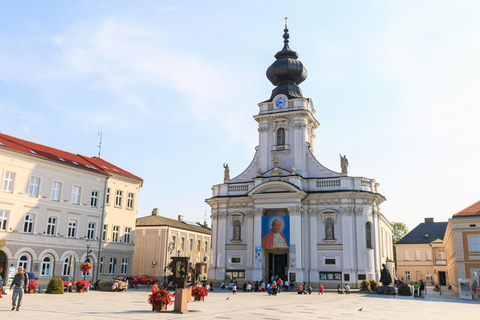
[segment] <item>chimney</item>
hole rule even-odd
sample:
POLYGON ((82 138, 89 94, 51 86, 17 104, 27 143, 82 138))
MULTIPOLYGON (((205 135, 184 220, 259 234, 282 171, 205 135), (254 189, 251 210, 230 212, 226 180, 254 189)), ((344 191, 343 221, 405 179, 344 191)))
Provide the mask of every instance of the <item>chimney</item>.
POLYGON ((434 223, 434 218, 425 218, 425 223, 434 223))
POLYGON ((183 215, 178 215, 178 219, 179 221, 183 221, 183 215))
POLYGON ((204 227, 207 227, 208 229, 208 224, 206 220, 204 222, 204 227))
POLYGON ((159 209, 158 208, 154 208, 152 211, 152 216, 158 216, 159 214, 159 209))

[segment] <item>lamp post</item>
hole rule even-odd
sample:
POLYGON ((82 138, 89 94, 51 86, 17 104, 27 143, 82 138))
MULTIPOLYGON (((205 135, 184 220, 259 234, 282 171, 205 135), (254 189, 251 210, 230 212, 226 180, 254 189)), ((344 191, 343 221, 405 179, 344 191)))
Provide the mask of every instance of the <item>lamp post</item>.
MULTIPOLYGON (((90 262, 90 255, 92 252, 91 248, 90 250, 91 244, 91 240, 87 238, 86 241, 86 246, 87 250, 86 251, 86 255, 85 262, 90 262)), ((84 271, 84 281, 86 277, 86 274, 84 271)))

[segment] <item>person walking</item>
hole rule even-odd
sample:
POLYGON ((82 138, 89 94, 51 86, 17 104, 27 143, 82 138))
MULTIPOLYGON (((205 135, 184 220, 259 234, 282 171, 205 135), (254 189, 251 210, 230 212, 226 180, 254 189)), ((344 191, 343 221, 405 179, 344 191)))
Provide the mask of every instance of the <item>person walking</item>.
POLYGON ((289 282, 287 278, 284 283, 284 287, 285 291, 288 291, 289 289, 289 282))
POLYGON ((422 279, 420 282, 420 296, 421 298, 425 298, 426 290, 425 285, 422 279))
POLYGON ((322 296, 325 290, 322 284, 320 284, 319 289, 319 294, 322 294, 322 296))
POLYGON ((232 287, 232 293, 235 294, 237 293, 237 285, 235 282, 232 287))
POLYGON ((345 294, 350 294, 350 287, 347 283, 345 286, 345 294))
POLYGON ((14 289, 12 297, 12 311, 16 309, 17 312, 21 306, 24 291, 27 287, 28 283, 28 276, 22 271, 24 271, 22 266, 18 267, 18 272, 14 277, 12 282, 10 286, 10 290, 11 292, 13 286, 15 288, 14 289), (18 300, 17 302, 17 298, 18 296, 18 300))

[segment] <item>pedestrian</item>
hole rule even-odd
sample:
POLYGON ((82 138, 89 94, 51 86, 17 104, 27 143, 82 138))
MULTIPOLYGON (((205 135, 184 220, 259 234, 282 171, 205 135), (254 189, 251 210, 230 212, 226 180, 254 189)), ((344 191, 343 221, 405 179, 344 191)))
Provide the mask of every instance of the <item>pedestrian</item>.
POLYGON ((417 282, 415 282, 414 287, 414 298, 417 298, 418 296, 418 292, 419 286, 417 282))
POLYGON ((252 286, 250 282, 248 282, 247 285, 247 292, 252 292, 252 286))
POLYGON ((286 281, 285 279, 284 286, 285 291, 288 291, 289 289, 289 283, 288 278, 286 281))
POLYGON ((244 282, 243 287, 243 292, 247 292, 247 286, 246 282, 244 282))
POLYGON ((10 286, 10 292, 11 290, 14 285, 14 289, 12 297, 12 311, 16 309, 17 312, 21 306, 24 291, 27 287, 28 281, 28 276, 23 272, 23 268, 24 267, 20 266, 18 268, 18 272, 14 277, 12 282, 10 286), (17 296, 18 298, 18 303, 17 300, 17 296))
POLYGON ((232 293, 235 294, 237 293, 237 285, 235 282, 232 286, 232 293))
POLYGON ((261 285, 261 290, 263 293, 266 289, 266 283, 264 280, 261 285))
POLYGON ((225 281, 222 281, 221 285, 221 289, 225 289, 226 288, 225 285, 225 281))
POLYGON ((277 287, 278 293, 280 293, 283 285, 283 281, 280 277, 277 281, 277 287))
POLYGON ((426 290, 425 285, 422 279, 420 282, 420 296, 421 298, 425 298, 426 290))
POLYGON ((213 281, 211 281, 210 284, 210 291, 214 291, 213 286, 213 281))
POLYGON ((325 291, 323 286, 324 285, 320 284, 319 289, 319 294, 322 294, 323 296, 324 291, 325 291))
POLYGON ((350 287, 347 283, 345 286, 345 292, 346 294, 350 294, 350 287))
POLYGON ((313 288, 309 285, 307 289, 307 291, 309 295, 313 292, 313 288))

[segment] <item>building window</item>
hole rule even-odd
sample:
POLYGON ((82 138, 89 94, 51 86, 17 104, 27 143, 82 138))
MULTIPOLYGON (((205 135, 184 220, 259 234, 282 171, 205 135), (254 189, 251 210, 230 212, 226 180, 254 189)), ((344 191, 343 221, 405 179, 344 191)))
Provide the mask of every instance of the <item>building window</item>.
POLYGON ((345 282, 349 282, 350 280, 350 274, 344 274, 344 280, 345 282))
POLYGON ((118 242, 119 238, 119 226, 114 226, 113 228, 112 237, 112 241, 114 242, 118 242))
POLYGON ((209 247, 208 246, 208 242, 205 242, 205 252, 207 252, 209 247))
POLYGON ((33 233, 34 217, 34 215, 32 214, 26 214, 25 217, 24 223, 24 227, 23 232, 26 233, 33 233))
POLYGON ((199 239, 197 242, 197 248, 196 249, 197 253, 200 252, 201 246, 201 242, 199 239))
POLYGON ((29 196, 34 197, 38 197, 39 191, 39 187, 40 179, 35 177, 31 177, 30 181, 29 192, 29 196))
POLYGON ((116 264, 116 259, 114 258, 110 258, 109 271, 110 274, 115 274, 116 264))
POLYGON ((409 260, 409 252, 410 251, 406 250, 404 252, 404 260, 407 261, 409 260))
POLYGON ((235 258, 231 258, 231 263, 241 263, 241 258, 239 257, 233 257, 235 258))
POLYGON ((73 187, 72 198, 72 203, 77 205, 80 204, 81 187, 77 186, 75 186, 73 187))
POLYGON ((91 240, 94 240, 95 236, 95 228, 96 224, 94 222, 90 222, 88 223, 87 234, 87 238, 91 240))
POLYGON ((173 247, 176 248, 176 236, 172 236, 172 239, 173 247))
POLYGON ((12 193, 13 191, 13 185, 15 177, 15 173, 10 172, 6 172, 4 178, 3 189, 1 190, 12 193))
POLYGON ((358 274, 357 279, 360 280, 366 280, 366 275, 364 274, 358 274))
MULTIPOLYGON (((340 272, 320 272, 320 279, 323 280, 340 280, 341 282, 342 277, 342 273, 340 272)), ((359 277, 363 275, 358 275, 359 277)))
POLYGON ((125 275, 128 273, 128 260, 127 258, 123 258, 122 261, 122 274, 125 275))
POLYGON ((372 245, 371 228, 371 223, 369 222, 367 222, 365 226, 365 231, 366 243, 366 247, 367 249, 371 249, 373 248, 372 245))
POLYGON ((415 260, 418 261, 420 260, 420 251, 419 250, 415 250, 415 260))
POLYGON ((128 193, 127 204, 127 208, 129 209, 133 209, 134 201, 134 193, 128 193))
POLYGON ((60 201, 61 189, 62 184, 59 182, 53 182, 52 185, 52 191, 51 200, 58 201, 60 201))
POLYGON ((52 259, 50 257, 46 256, 42 261, 42 265, 41 276, 45 276, 46 277, 50 276, 51 264, 52 259))
POLYGON ((283 128, 279 128, 277 131, 277 145, 285 145, 285 129, 283 128))
POLYGON ((241 279, 245 278, 245 270, 226 270, 225 272, 225 276, 228 278, 233 279, 241 279))
POLYGON ((193 251, 193 239, 190 239, 189 242, 189 250, 192 251, 193 251))
POLYGON ((75 220, 69 220, 68 226, 68 230, 67 237, 71 238, 75 238, 76 236, 76 231, 77 221, 75 220))
POLYGON ((410 271, 405 271, 405 280, 410 280, 410 271))
POLYGON ((106 237, 108 226, 106 225, 104 225, 103 228, 102 240, 105 241, 106 241, 106 237))
POLYGON ((325 265, 334 265, 336 264, 336 260, 334 259, 325 259, 325 265))
POLYGON ((101 257, 100 261, 100 265, 99 274, 103 274, 104 261, 104 257, 101 257))
POLYGON ((47 229, 46 234, 51 236, 55 236, 56 229, 56 225, 57 219, 56 217, 49 217, 48 220, 47 225, 47 229))
POLYGON ((184 250, 185 248, 185 239, 183 236, 181 239, 181 245, 180 250, 184 250))
POLYGON ((469 248, 469 252, 480 252, 480 236, 478 235, 469 235, 468 238, 469 248))
POLYGON ((430 283, 434 282, 433 281, 432 271, 427 271, 426 280, 426 282, 430 283))
POLYGON ((19 260, 18 267, 23 267, 24 271, 28 272, 29 261, 29 257, 26 255, 22 255, 19 260))
POLYGON ((445 249, 439 249, 438 252, 438 260, 446 260, 445 251, 445 249))
POLYGON ((91 207, 97 208, 98 206, 98 196, 99 192, 95 190, 92 190, 91 197, 91 207))
POLYGON ((123 191, 119 190, 117 190, 116 195, 115 206, 120 207, 121 207, 122 201, 123 191))
POLYGON ((109 205, 110 203, 110 188, 107 188, 106 200, 106 204, 109 205))
POLYGON ((69 255, 64 261, 63 266, 63 275, 71 276, 72 274, 71 275, 73 268, 72 266, 73 262, 73 256, 69 255))
POLYGON ((426 250, 426 260, 432 260, 432 255, 431 250, 426 250))
POLYGON ((129 243, 130 241, 131 228, 125 228, 124 241, 125 243, 129 243))
POLYGON ((8 216, 9 212, 5 210, 0 210, 0 230, 2 231, 6 231, 7 225, 8 216))

